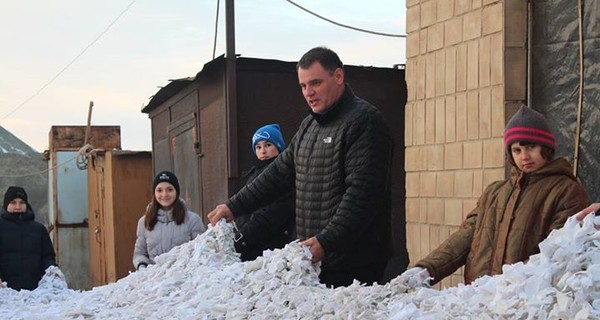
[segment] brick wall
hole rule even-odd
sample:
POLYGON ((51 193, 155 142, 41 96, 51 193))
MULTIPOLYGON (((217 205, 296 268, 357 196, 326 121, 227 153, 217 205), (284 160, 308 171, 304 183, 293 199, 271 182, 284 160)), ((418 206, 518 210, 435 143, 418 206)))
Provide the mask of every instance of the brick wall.
MULTIPOLYGON (((405 139, 407 242, 412 264, 435 248, 457 229, 465 217, 474 207, 484 188, 492 181, 505 179, 505 166, 502 134, 508 114, 515 112, 509 107, 511 100, 525 100, 526 53, 525 48, 526 4, 518 0, 407 0, 407 46, 406 79, 408 87, 408 102, 406 108, 405 139)), ((442 287, 453 286, 462 282, 462 269, 441 282, 442 287)))

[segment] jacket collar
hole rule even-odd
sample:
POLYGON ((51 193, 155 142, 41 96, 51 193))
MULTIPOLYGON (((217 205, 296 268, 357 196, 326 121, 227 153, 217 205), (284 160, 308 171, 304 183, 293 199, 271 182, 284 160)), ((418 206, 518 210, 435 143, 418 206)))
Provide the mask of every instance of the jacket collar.
POLYGON ((27 211, 24 213, 10 213, 6 211, 6 210, 2 208, 0 212, 0 216, 5 219, 10 221, 19 222, 31 221, 35 219, 35 215, 32 209, 28 206, 27 207, 27 211))
POLYGON ((322 114, 318 114, 311 111, 312 117, 318 122, 316 123, 322 124, 327 123, 334 119, 341 113, 345 111, 343 106, 353 99, 355 97, 354 93, 349 84, 345 84, 343 93, 340 97, 326 113, 322 114))
POLYGON ((167 210, 165 210, 161 208, 159 208, 157 212, 157 221, 158 221, 162 223, 168 223, 173 221, 172 210, 173 209, 167 210))
POLYGON ((534 172, 530 173, 525 173, 518 169, 517 167, 513 166, 511 170, 511 179, 512 183, 521 186, 527 182, 532 183, 551 175, 562 175, 566 176, 571 179, 576 180, 572 172, 572 168, 570 164, 566 159, 562 158, 556 158, 550 162, 545 166, 534 172))

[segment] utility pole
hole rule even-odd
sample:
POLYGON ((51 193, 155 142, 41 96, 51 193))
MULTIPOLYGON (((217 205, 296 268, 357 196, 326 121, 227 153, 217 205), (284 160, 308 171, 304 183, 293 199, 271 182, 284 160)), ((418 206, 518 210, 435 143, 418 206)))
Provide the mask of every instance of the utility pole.
POLYGON ((225 15, 226 19, 226 100, 228 143, 228 183, 228 192, 233 193, 233 178, 239 177, 237 146, 238 148, 237 133, 237 87, 236 63, 235 40, 235 25, 234 0, 226 0, 225 15))

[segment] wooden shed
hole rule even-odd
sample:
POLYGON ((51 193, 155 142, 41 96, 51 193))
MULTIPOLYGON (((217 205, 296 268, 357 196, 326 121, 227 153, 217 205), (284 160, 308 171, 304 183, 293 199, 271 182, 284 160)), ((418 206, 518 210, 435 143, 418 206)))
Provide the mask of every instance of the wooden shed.
MULTIPOLYGON (((233 65, 224 57, 220 57, 206 64, 203 69, 193 78, 173 80, 166 86, 160 89, 142 111, 151 118, 153 162, 154 173, 167 169, 172 170, 179 177, 182 195, 192 210, 198 213, 206 220, 206 215, 217 205, 239 190, 241 173, 250 167, 254 154, 251 145, 251 136, 258 127, 270 123, 278 123, 281 127, 284 138, 288 143, 309 109, 299 89, 295 62, 249 58, 237 58, 233 65)), ((393 208, 396 242, 403 247, 405 242, 404 125, 404 109, 406 102, 406 86, 403 69, 354 66, 346 66, 346 78, 357 95, 371 102, 381 110, 390 126, 395 140, 393 176, 393 208)))

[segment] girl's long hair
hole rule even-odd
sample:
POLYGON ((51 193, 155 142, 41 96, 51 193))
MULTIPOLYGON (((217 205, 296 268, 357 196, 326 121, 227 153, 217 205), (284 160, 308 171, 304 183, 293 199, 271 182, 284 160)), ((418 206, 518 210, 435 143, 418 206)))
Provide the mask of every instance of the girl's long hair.
MULTIPOLYGON (((163 207, 157 202, 155 195, 153 197, 152 202, 147 206, 145 214, 145 226, 148 231, 152 231, 157 222, 158 210, 163 207)), ((174 202, 172 206, 172 215, 173 219, 178 226, 184 222, 187 209, 183 200, 179 198, 178 193, 174 202)))

